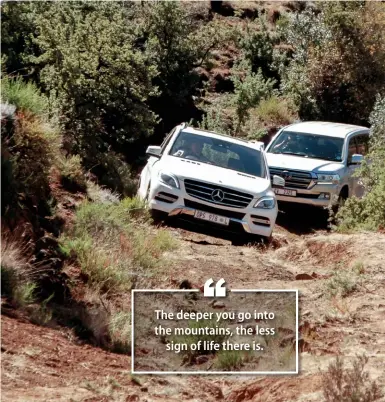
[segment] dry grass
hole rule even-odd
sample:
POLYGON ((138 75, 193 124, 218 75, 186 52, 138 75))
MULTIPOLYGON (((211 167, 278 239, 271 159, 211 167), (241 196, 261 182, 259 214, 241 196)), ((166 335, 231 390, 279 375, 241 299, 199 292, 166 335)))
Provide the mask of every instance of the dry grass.
POLYGON ((116 293, 128 291, 139 283, 145 286, 161 265, 163 252, 175 247, 175 242, 170 233, 163 230, 155 230, 150 224, 151 220, 142 202, 136 198, 127 198, 116 204, 85 203, 76 211, 76 221, 73 227, 61 240, 62 249, 66 255, 75 258, 89 285, 100 293, 116 293))
MULTIPOLYGON (((155 229, 151 224, 151 219, 142 201, 137 198, 126 198, 120 201, 109 199, 105 202, 85 202, 77 209, 74 224, 61 239, 61 247, 71 263, 81 270, 82 292, 77 295, 85 307, 76 312, 68 310, 65 314, 72 315, 78 335, 86 337, 96 344, 114 352, 131 354, 131 320, 129 300, 130 290, 138 286, 151 287, 150 282, 164 264, 163 253, 176 247, 176 242, 170 233, 162 229, 155 229)), ((92 190, 101 191, 95 186, 92 190)))
POLYGON ((33 266, 29 264, 27 260, 24 256, 25 250, 21 245, 9 237, 5 236, 1 240, 1 281, 2 287, 1 292, 10 299, 12 303, 19 307, 23 307, 34 302, 34 295, 36 288, 36 286, 32 279, 36 270, 33 266))
POLYGON ((356 358, 351 369, 346 368, 342 359, 337 356, 336 361, 330 364, 327 372, 323 374, 323 394, 326 402, 372 402, 380 400, 382 398, 383 394, 377 385, 375 381, 371 381, 367 372, 364 371, 369 358, 363 355, 356 358))

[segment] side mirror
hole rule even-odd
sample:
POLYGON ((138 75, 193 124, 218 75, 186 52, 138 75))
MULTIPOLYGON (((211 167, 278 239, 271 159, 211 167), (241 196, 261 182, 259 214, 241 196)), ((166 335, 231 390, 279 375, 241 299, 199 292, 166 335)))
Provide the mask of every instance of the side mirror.
POLYGON ((285 179, 284 179, 281 177, 277 175, 273 175, 272 185, 273 184, 275 186, 280 187, 284 187, 285 185, 285 179))
POLYGON ((155 157, 160 158, 161 154, 161 147, 159 146, 148 146, 147 151, 146 149, 146 154, 150 156, 154 156, 155 157))
POLYGON ((353 154, 349 163, 349 165, 354 165, 361 164, 363 162, 364 158, 364 156, 360 154, 353 154))

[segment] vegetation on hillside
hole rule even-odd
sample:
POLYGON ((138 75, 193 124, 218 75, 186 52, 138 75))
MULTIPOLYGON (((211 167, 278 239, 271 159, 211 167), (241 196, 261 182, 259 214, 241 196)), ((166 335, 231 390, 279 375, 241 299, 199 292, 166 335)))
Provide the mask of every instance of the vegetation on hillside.
POLYGON ((300 3, 283 11, 266 12, 263 1, 250 12, 231 2, 225 6, 229 17, 225 17, 222 2, 145 2, 77 2, 5 2, 1 3, 2 21, 2 180, 2 224, 7 235, 1 269, 4 293, 14 305, 26 307, 40 301, 39 312, 48 320, 52 316, 91 334, 96 343, 118 350, 128 351, 129 313, 121 299, 123 294, 139 284, 146 284, 162 265, 162 254, 176 245, 168 234, 149 225, 149 218, 136 198, 136 172, 145 160, 144 150, 150 142, 160 143, 169 130, 182 121, 190 121, 204 128, 241 137, 267 140, 279 127, 300 119, 312 119, 371 125, 371 152, 359 172, 367 191, 364 199, 349 199, 337 216, 341 230, 365 229, 376 230, 385 228, 384 204, 385 200, 385 4, 378 2, 350 2, 300 3), (76 286, 67 279, 77 277, 76 286), (64 309, 56 309, 60 300, 64 309))

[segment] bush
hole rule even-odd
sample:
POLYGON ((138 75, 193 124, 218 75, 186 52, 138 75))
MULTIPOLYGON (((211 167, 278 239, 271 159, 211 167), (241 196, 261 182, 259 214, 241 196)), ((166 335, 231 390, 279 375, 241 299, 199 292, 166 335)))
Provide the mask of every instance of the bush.
POLYGON ((284 35, 294 51, 291 63, 281 69, 283 76, 282 86, 284 93, 294 97, 300 109, 301 118, 365 124, 375 101, 376 93, 385 91, 385 38, 383 26, 384 8, 380 3, 339 2, 322 4, 320 13, 308 12, 295 14, 283 28, 284 35))
POLYGON ((256 108, 255 111, 256 114, 263 123, 268 124, 273 124, 277 126, 287 125, 291 123, 299 117, 296 114, 296 107, 290 99, 282 98, 277 96, 273 96, 266 99, 262 99, 256 108))
POLYGON ((90 200, 96 203, 111 203, 115 204, 119 203, 119 194, 111 192, 112 191, 107 188, 102 187, 90 180, 87 180, 87 194, 90 200))
POLYGON ((234 103, 236 110, 237 122, 236 133, 240 132, 242 127, 249 116, 249 110, 257 105, 263 99, 269 98, 273 93, 275 82, 275 80, 264 78, 261 70, 259 69, 257 73, 252 72, 249 63, 243 60, 232 70, 233 74, 232 78, 235 86, 234 103))
POLYGON ((33 281, 34 275, 34 268, 27 261, 23 254, 25 251, 15 242, 6 237, 1 239, 1 293, 9 298, 10 301, 17 307, 24 307, 35 302, 36 285, 33 281))
POLYGON ((365 193, 362 199, 358 199, 355 197, 348 199, 337 215, 338 229, 341 231, 348 231, 361 229, 370 230, 377 230, 385 227, 385 210, 383 206, 385 205, 385 97, 379 96, 370 117, 371 127, 371 136, 370 151, 366 159, 356 174, 360 179, 365 188, 365 193))
POLYGON ((244 360, 243 353, 239 351, 234 350, 230 350, 226 351, 225 350, 221 350, 217 355, 216 362, 217 367, 222 370, 227 371, 235 371, 241 367, 243 363, 244 360))
POLYGON ((149 226, 150 217, 141 200, 126 198, 116 204, 83 203, 76 212, 76 220, 74 225, 71 229, 61 240, 62 251, 68 256, 76 259, 90 287, 101 293, 129 291, 138 281, 142 282, 153 275, 156 268, 160 266, 162 253, 176 246, 169 233, 161 230, 155 231, 149 226))
POLYGON ((72 155, 72 156, 60 158, 58 162, 59 166, 61 181, 62 185, 67 189, 73 191, 85 191, 87 187, 86 179, 83 172, 81 161, 81 157, 78 155, 72 155))
POLYGON ((2 129, 2 165, 5 169, 4 184, 8 188, 6 200, 1 213, 6 214, 8 210, 14 211, 26 200, 31 200, 35 205, 41 201, 45 202, 48 198, 50 192, 49 185, 49 177, 52 166, 58 158, 61 138, 57 129, 48 121, 45 108, 47 104, 45 98, 41 95, 33 84, 27 84, 20 80, 13 81, 5 79, 5 88, 4 99, 8 102, 15 102, 16 110, 14 114, 7 117, 6 123, 2 129))
POLYGON ((326 402, 372 402, 381 400, 383 394, 376 383, 376 382, 370 380, 368 373, 364 371, 366 365, 368 361, 367 356, 358 356, 356 360, 353 363, 352 369, 345 369, 343 360, 338 356, 335 361, 329 365, 328 370, 323 376, 323 394, 326 402))
POLYGON ((25 82, 19 77, 14 79, 7 77, 2 79, 1 85, 2 87, 2 96, 8 103, 16 106, 19 111, 26 111, 33 114, 42 116, 47 115, 48 109, 48 100, 43 96, 41 94, 35 84, 29 82, 25 82))
POLYGON ((135 4, 92 2, 80 3, 53 3, 42 9, 36 19, 37 35, 35 42, 41 54, 33 59, 34 63, 41 65, 40 80, 45 89, 51 96, 51 102, 59 112, 60 120, 72 147, 72 152, 92 158, 111 149, 118 149, 123 145, 130 146, 136 139, 150 135, 157 120, 147 103, 149 98, 157 95, 157 88, 151 83, 156 74, 156 67, 143 47, 137 46, 141 33, 134 15, 139 6, 135 4))
POLYGON ((111 350, 116 353, 131 354, 131 314, 123 311, 121 311, 114 314, 110 317, 109 326, 109 334, 111 342, 111 350))
MULTIPOLYGON (((186 344, 188 349, 181 352, 185 358, 187 358, 189 363, 193 363, 196 357, 203 354, 211 354, 212 352, 204 349, 203 345, 205 341, 209 342, 213 341, 220 344, 226 340, 228 336, 219 334, 215 335, 181 335, 173 336, 173 340, 175 343, 186 344), (191 344, 196 344, 201 341, 200 347, 195 350, 190 349, 191 344)), ((222 325, 216 322, 210 321, 189 321, 188 328, 192 329, 196 329, 208 327, 211 328, 219 327, 222 325)))
POLYGON ((103 154, 98 154, 93 158, 86 158, 86 166, 92 166, 91 171, 94 174, 98 177, 98 182, 103 186, 110 188, 112 192, 116 192, 126 197, 131 197, 136 193, 137 183, 132 173, 131 167, 124 161, 122 156, 111 151, 103 154))

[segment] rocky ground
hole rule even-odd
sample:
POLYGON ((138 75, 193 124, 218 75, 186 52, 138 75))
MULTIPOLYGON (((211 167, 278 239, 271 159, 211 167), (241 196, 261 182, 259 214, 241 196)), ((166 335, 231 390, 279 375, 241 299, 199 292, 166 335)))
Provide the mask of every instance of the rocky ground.
POLYGON ((300 374, 296 376, 173 376, 131 376, 130 371, 131 357, 111 353, 80 342, 69 329, 58 327, 47 328, 31 324, 28 320, 4 308, 2 318, 2 401, 182 401, 317 401, 322 400, 322 373, 337 356, 343 356, 348 367, 357 355, 365 353, 369 358, 367 368, 370 378, 376 380, 385 391, 385 373, 383 369, 385 358, 385 315, 384 264, 385 233, 365 233, 345 235, 327 231, 322 217, 302 208, 301 213, 290 211, 280 214, 272 245, 234 245, 234 238, 204 231, 197 227, 172 225, 169 229, 179 241, 178 251, 168 254, 170 265, 159 277, 159 286, 165 288, 178 287, 184 279, 201 286, 208 278, 225 278, 231 288, 297 288, 300 293, 300 328, 303 348, 300 357, 300 374))

